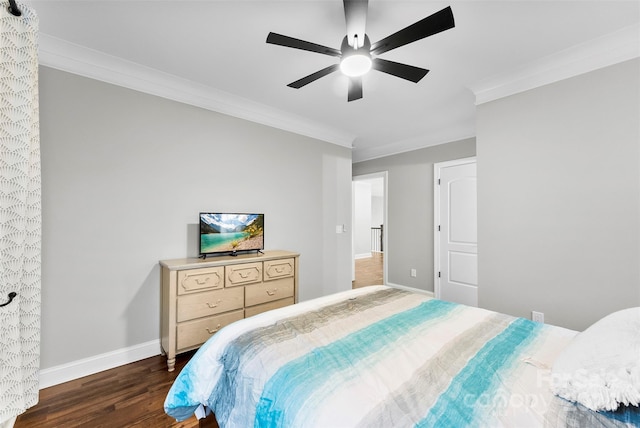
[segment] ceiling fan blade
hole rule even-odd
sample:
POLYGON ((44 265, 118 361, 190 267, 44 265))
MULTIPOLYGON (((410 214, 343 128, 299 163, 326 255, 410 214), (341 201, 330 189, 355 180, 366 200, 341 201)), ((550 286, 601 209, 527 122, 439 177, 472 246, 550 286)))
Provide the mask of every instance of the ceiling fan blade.
POLYGON ((365 38, 368 4, 368 0, 343 0, 346 26, 346 32, 348 44, 356 49, 359 47, 363 46, 365 38), (354 36, 357 34, 358 46, 354 46, 354 36))
POLYGON ((401 78, 417 83, 419 81, 429 72, 429 70, 413 66, 387 60, 376 58, 372 62, 372 68, 379 71, 401 78))
POLYGON ((360 99, 363 97, 362 81, 362 77, 352 77, 349 79, 348 96, 348 102, 360 99))
POLYGON ((287 85, 289 87, 293 88, 298 89, 306 85, 339 69, 339 64, 334 64, 328 67, 327 67, 309 75, 287 85))
POLYGON ((341 56, 341 52, 337 49, 290 37, 275 33, 270 32, 266 40, 267 43, 298 49, 309 51, 332 56, 341 56))
POLYGON ((388 51, 405 45, 449 29, 455 27, 454 19, 451 8, 447 7, 385 38, 373 44, 371 48, 371 53, 378 55, 388 51))

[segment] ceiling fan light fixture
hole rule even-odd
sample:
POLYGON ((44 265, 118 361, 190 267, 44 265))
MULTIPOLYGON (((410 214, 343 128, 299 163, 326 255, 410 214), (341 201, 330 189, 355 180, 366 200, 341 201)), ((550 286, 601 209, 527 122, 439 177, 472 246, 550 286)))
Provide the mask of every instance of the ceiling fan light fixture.
POLYGON ((454 17, 450 6, 428 16, 380 40, 372 45, 365 31, 368 0, 343 0, 347 33, 343 39, 340 50, 272 32, 268 34, 266 42, 272 44, 308 51, 340 58, 340 64, 335 63, 289 84, 286 86, 298 89, 320 78, 340 69, 343 74, 350 77, 347 101, 353 101, 362 98, 362 76, 372 69, 416 83, 422 79, 430 70, 384 59, 378 55, 455 27, 454 17))
POLYGON ((340 64, 340 69, 343 74, 350 77, 356 77, 364 75, 371 69, 372 63, 370 55, 364 52, 354 51, 353 53, 342 57, 340 64))

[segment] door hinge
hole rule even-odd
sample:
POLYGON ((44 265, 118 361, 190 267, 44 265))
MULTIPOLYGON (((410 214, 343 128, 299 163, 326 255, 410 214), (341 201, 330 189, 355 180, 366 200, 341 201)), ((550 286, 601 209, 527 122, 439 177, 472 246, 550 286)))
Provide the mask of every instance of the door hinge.
POLYGON ((436 184, 440 185, 441 184, 441 180, 439 179, 438 178, 438 183, 436 184))
POLYGON ((441 276, 441 272, 438 272, 438 278, 442 277, 441 276))
POLYGON ((441 229, 441 227, 439 224, 438 226, 438 230, 440 233, 441 229))

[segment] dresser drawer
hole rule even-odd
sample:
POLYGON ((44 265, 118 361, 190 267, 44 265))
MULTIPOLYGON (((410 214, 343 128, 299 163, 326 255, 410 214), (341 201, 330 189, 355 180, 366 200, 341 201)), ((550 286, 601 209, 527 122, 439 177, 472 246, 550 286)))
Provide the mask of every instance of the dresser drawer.
POLYGON ((239 320, 244 318, 244 310, 240 310, 193 321, 184 322, 177 325, 177 343, 176 347, 178 350, 197 346, 203 343, 211 337, 215 333, 225 326, 239 320))
POLYGON ((284 278, 283 279, 275 280, 245 287, 245 306, 252 306, 285 298, 294 296, 294 278, 284 278))
POLYGON ((177 321, 180 322, 217 314, 237 309, 244 308, 244 290, 241 288, 230 288, 185 295, 178 298, 177 305, 177 321))
POLYGON ((211 267, 213 268, 208 268, 184 270, 178 272, 178 295, 209 289, 222 289, 224 286, 224 267, 211 267))
POLYGON ((198 348, 220 329, 233 322, 267 311, 295 304, 297 295, 298 279, 299 254, 290 251, 276 250, 268 250, 260 254, 240 254, 236 257, 226 256, 206 258, 184 258, 160 261, 162 294, 161 305, 161 346, 166 355, 168 371, 173 371, 175 367, 176 355, 198 348))
POLYGON ((262 262, 255 263, 249 263, 227 266, 225 268, 225 273, 226 277, 225 282, 225 286, 228 287, 257 283, 262 281, 262 262))
POLYGON ((280 308, 294 304, 294 298, 292 297, 279 300, 258 305, 249 307, 245 309, 245 318, 253 316, 258 314, 264 312, 271 310, 280 308))
POLYGON ((264 263, 264 281, 268 281, 281 278, 290 277, 294 276, 295 267, 294 258, 289 259, 266 261, 264 263))

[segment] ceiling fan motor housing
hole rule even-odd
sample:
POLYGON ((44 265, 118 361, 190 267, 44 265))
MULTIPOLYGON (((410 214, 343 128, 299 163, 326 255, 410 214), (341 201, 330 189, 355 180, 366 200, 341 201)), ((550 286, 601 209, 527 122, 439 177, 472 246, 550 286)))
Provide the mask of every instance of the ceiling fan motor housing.
MULTIPOLYGON (((370 51, 371 44, 367 35, 365 35, 364 40, 361 46, 356 47, 349 45, 347 36, 344 37, 341 47, 341 57, 340 68, 343 74, 352 77, 361 76, 365 74, 371 69, 372 63, 370 51)), ((356 35, 354 44, 360 45, 356 35)))

